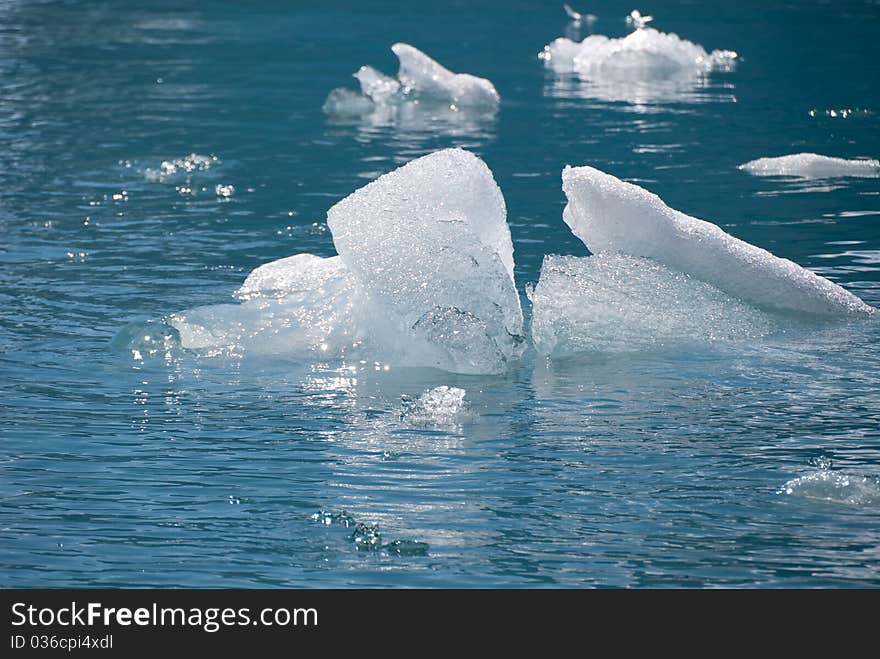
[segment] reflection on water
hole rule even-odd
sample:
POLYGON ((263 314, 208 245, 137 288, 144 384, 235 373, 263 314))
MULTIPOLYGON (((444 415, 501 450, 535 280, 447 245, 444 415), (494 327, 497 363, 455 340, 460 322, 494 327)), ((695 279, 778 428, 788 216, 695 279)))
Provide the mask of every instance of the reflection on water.
POLYGON ((543 90, 546 96, 558 99, 578 99, 611 103, 627 103, 631 111, 648 113, 656 110, 653 106, 677 103, 706 103, 711 102, 732 103, 736 102, 733 83, 728 81, 721 82, 711 79, 706 73, 690 70, 681 70, 666 76, 647 79, 611 77, 605 78, 587 73, 556 72, 549 69, 543 90))
POLYGON ((447 103, 433 103, 425 100, 371 105, 362 113, 345 115, 339 114, 328 116, 327 126, 352 130, 358 142, 370 142, 390 139, 409 152, 420 152, 429 141, 453 138, 455 146, 474 148, 494 139, 498 109, 493 107, 484 108, 474 107, 458 108, 447 103))

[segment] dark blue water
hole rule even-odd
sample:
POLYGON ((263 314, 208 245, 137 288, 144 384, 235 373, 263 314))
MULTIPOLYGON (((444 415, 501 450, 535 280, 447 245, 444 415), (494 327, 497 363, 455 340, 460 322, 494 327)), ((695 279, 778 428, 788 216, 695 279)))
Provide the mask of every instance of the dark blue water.
MULTIPOLYGON (((880 304, 880 179, 840 179, 808 183, 751 177, 735 167, 752 158, 808 151, 843 157, 880 156, 880 3, 863 1, 712 5, 659 2, 639 8, 656 16, 656 26, 707 47, 737 49, 742 59, 735 72, 713 74, 707 84, 668 99, 615 101, 545 69, 535 54, 570 27, 559 2, 315 3, 0 1, 0 586, 438 586, 443 587, 616 586, 875 587, 880 585, 880 327, 874 322, 820 328, 795 342, 771 341, 623 355, 592 355, 559 363, 528 356, 506 376, 461 376, 428 369, 345 370, 333 362, 198 356, 175 346, 140 361, 111 341, 125 327, 199 305, 226 302, 254 266, 295 253, 335 254, 325 215, 329 206, 380 174, 433 149, 463 145, 487 161, 506 197, 519 288, 536 281, 544 253, 587 254, 562 221, 561 168, 587 163, 645 186, 672 206, 823 274, 875 305, 880 304), (328 92, 365 63, 395 73, 390 44, 409 41, 452 69, 491 78, 503 98, 498 115, 478 118, 330 119, 320 110, 328 92), (424 430, 402 421, 403 400, 440 384, 466 388, 473 415, 461 424, 424 430), (217 157, 209 169, 161 183, 143 172, 192 153, 217 157), (380 551, 359 550, 348 517, 381 534, 380 551), (216 185, 234 185, 231 197, 217 196, 216 185)), ((621 37, 630 3, 592 2, 597 32, 621 37)))

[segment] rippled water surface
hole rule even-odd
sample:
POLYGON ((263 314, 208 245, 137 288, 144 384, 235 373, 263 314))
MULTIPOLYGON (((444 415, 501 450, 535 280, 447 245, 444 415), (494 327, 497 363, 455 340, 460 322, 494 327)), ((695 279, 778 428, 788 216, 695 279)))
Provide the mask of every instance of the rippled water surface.
MULTIPOLYGON (((600 586, 877 587, 880 581, 880 326, 876 321, 823 324, 756 341, 584 356, 549 362, 530 353, 506 375, 478 377, 365 363, 302 362, 275 356, 188 353, 157 321, 186 308, 225 302, 255 266, 294 253, 335 254, 325 215, 329 206, 380 174, 439 147, 464 146, 488 162, 505 196, 515 249, 517 289, 536 281, 544 254, 587 254, 562 221, 561 167, 586 163, 646 187, 675 207, 831 278, 875 306, 880 304, 880 178, 802 180, 752 177, 736 167, 755 158, 807 151, 850 158, 880 156, 880 6, 875 2, 736 3, 726 7, 660 2, 641 8, 659 27, 707 47, 739 51, 736 70, 667 85, 598 84, 548 70, 536 55, 551 39, 586 28, 569 25, 559 2, 327 3, 33 2, 0 3, 0 586, 424 586, 457 587, 600 586), (414 109, 330 118, 321 111, 326 95, 365 63, 393 74, 395 41, 413 43, 452 69, 491 78, 503 98, 497 113, 414 109)), ((622 37, 630 4, 594 1, 595 31, 622 37)))

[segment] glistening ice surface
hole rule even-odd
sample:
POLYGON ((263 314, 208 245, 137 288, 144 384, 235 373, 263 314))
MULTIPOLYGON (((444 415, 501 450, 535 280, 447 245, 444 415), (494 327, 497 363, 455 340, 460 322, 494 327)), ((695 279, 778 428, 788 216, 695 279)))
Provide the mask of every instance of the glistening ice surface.
POLYGON ((503 197, 485 163, 467 151, 452 148, 427 155, 385 175, 337 203, 328 212, 328 222, 339 256, 326 259, 303 253, 265 264, 252 271, 236 294, 244 304, 201 307, 171 316, 168 322, 179 332, 182 347, 208 354, 272 354, 279 358, 334 357, 383 361, 386 366, 430 366, 454 372, 484 374, 504 372, 524 352, 523 318, 513 276, 513 251, 503 197))
MULTIPOLYGON (((326 223, 327 209, 381 175, 440 148, 464 147, 486 162, 504 196, 515 258, 514 277, 528 326, 532 318, 524 286, 537 283, 545 254, 593 259, 561 218, 566 201, 559 179, 564 165, 589 165, 655 193, 665 204, 826 277, 876 307, 880 302, 880 179, 845 177, 804 182, 747 175, 736 166, 762 156, 811 152, 852 159, 880 154, 876 4, 846 0, 833 6, 804 1, 788 7, 752 1, 713 5, 710 16, 687 5, 662 1, 639 7, 656 18, 650 25, 710 49, 731 48, 741 55, 734 72, 712 72, 696 87, 657 103, 603 99, 575 74, 557 75, 534 56, 570 27, 560 3, 490 2, 187 3, 89 0, 1 3, 0 8, 0 296, 0 529, 0 583, 5 586, 505 587, 595 586, 880 587, 880 517, 873 491, 880 454, 880 329, 872 318, 799 325, 798 333, 545 359, 529 351, 503 375, 465 375, 335 356, 319 349, 285 360, 267 338, 264 354, 183 348, 166 315, 212 305, 280 304, 297 279, 326 288, 325 300, 345 300, 344 285, 331 276, 336 249, 326 223), (495 113, 431 110, 419 103, 352 117, 329 116, 321 108, 332 91, 365 65, 395 77, 399 64, 389 45, 411 42, 449 69, 491 79, 502 99, 495 113), (260 268, 297 253, 315 256, 272 272, 260 268)), ((591 29, 614 38, 627 35, 624 7, 599 0, 574 9, 598 15, 591 29)))

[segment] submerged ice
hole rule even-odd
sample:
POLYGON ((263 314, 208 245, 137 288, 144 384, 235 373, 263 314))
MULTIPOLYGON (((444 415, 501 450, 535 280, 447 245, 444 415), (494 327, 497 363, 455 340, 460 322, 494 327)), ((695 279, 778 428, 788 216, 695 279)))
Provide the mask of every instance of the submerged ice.
POLYGON ((327 219, 339 256, 324 258, 302 253, 255 268, 235 294, 242 303, 202 307, 172 316, 169 322, 178 330, 183 347, 210 352, 287 354, 297 356, 317 353, 329 356, 367 356, 400 365, 430 366, 461 373, 499 373, 523 351, 523 318, 513 279, 513 248, 507 223, 504 200, 486 164, 471 153, 450 148, 413 161, 365 186, 331 208, 327 219))
POLYGON ((720 227, 669 208, 658 196, 591 167, 566 168, 563 172, 563 188, 568 200, 562 218, 593 254, 590 258, 546 257, 538 284, 532 293, 532 337, 538 353, 560 355, 589 350, 637 350, 673 342, 753 339, 771 332, 784 320, 867 316, 877 311, 843 288, 796 264, 727 234, 720 227))
POLYGON ((440 428, 457 428, 471 417, 470 407, 465 399, 466 391, 460 388, 443 385, 427 391, 416 399, 404 398, 401 420, 414 427, 440 428))
POLYGON ((369 113, 385 106, 392 106, 409 101, 444 104, 454 110, 469 108, 495 109, 501 98, 490 80, 472 75, 452 72, 413 46, 403 43, 397 43, 390 47, 399 60, 399 70, 396 78, 388 76, 370 66, 363 66, 354 75, 360 85, 360 94, 348 88, 338 88, 331 91, 324 105, 324 111, 331 115, 356 115, 369 113))
POLYGON ((777 176, 792 177, 802 179, 813 179, 845 177, 876 178, 880 177, 880 161, 866 158, 856 159, 846 159, 821 155, 813 153, 799 153, 778 157, 764 157, 750 161, 739 166, 741 170, 757 176, 777 176))

